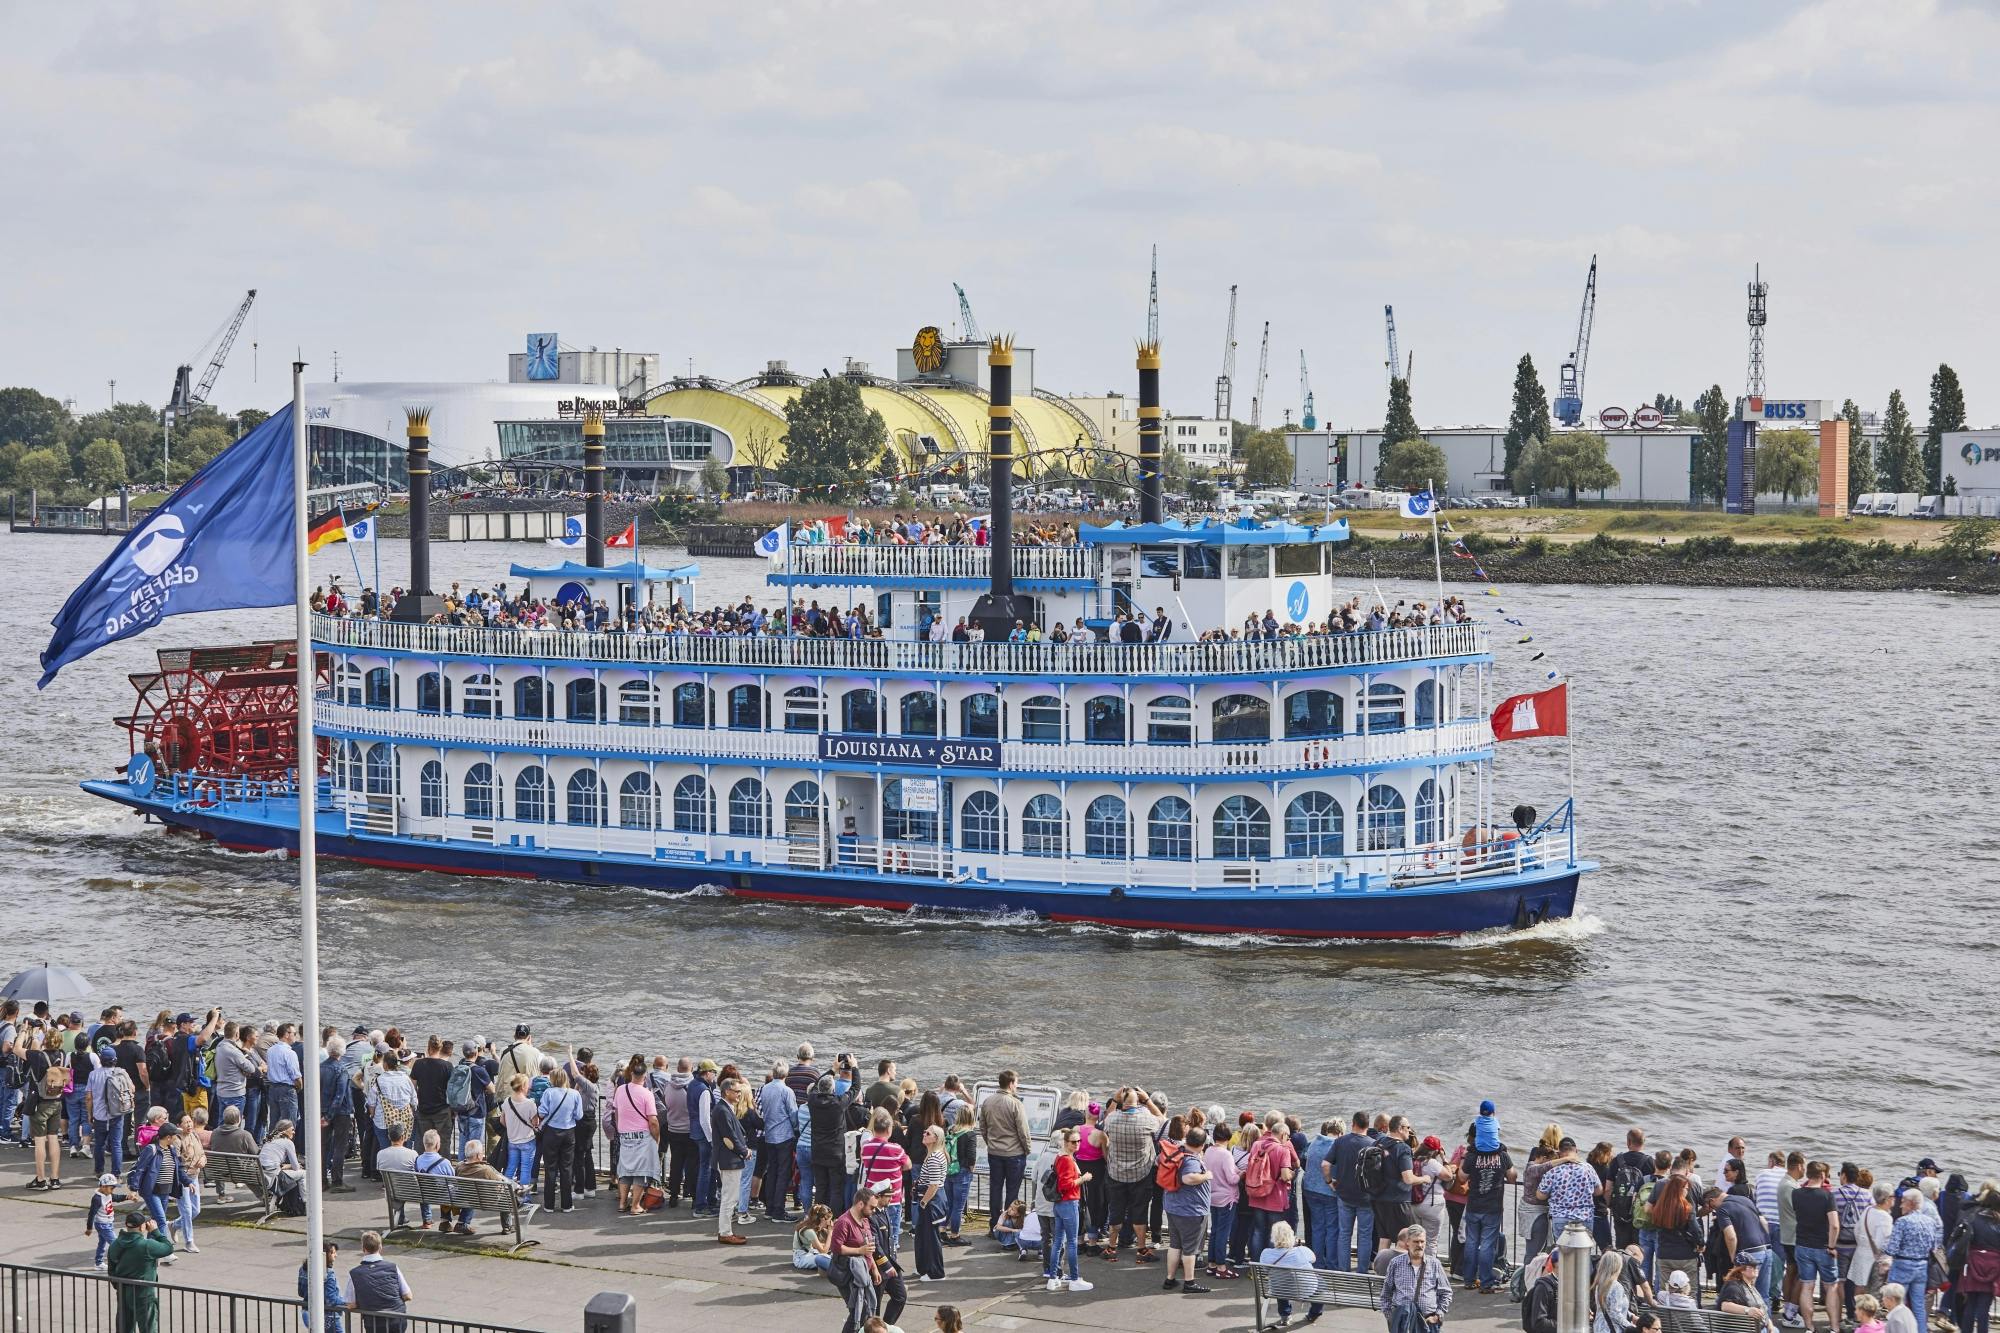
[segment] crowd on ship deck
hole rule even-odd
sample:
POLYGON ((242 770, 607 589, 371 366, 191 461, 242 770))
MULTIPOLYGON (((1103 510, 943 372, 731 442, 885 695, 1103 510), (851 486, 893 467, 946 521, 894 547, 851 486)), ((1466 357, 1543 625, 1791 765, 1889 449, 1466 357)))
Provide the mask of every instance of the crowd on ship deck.
MULTIPOLYGON (((1697 1304, 1754 1317, 1762 1326, 1872 1333, 1986 1333, 2000 1277, 2000 1180, 1977 1187, 1925 1156, 1908 1175, 1733 1138, 1712 1168, 1693 1147, 1655 1148, 1639 1127, 1590 1145, 1555 1123, 1509 1142, 1495 1104, 1430 1134, 1403 1115, 1370 1109, 1321 1120, 1276 1108, 1178 1104, 1140 1085, 1024 1096, 1014 1070, 975 1086, 953 1073, 917 1080, 890 1058, 863 1061, 845 1050, 823 1064, 811 1042, 782 1059, 637 1053, 600 1063, 590 1048, 540 1040, 527 1022, 507 1042, 408 1036, 396 1027, 328 1025, 309 1046, 292 1024, 163 1011, 145 1024, 112 1005, 94 1020, 0 1001, 0 1139, 34 1151, 33 1192, 65 1189, 64 1162, 91 1162, 80 1196, 103 1269, 120 1191, 129 1191, 163 1262, 194 1254, 209 1154, 254 1155, 282 1211, 301 1211, 306 1171, 340 1194, 393 1170, 508 1181, 543 1212, 596 1211, 607 1226, 683 1208, 718 1245, 745 1245, 750 1221, 787 1228, 800 1277, 832 1284, 847 1333, 899 1318, 913 1283, 945 1283, 979 1240, 969 1208, 975 1171, 986 1178, 985 1245, 1039 1265, 1049 1293, 1089 1293, 1082 1255, 1100 1280, 1156 1264, 1163 1288, 1201 1297, 1243 1276, 1245 1266, 1377 1272, 1390 1333, 1425 1333, 1450 1313, 1454 1291, 1513 1289, 1526 1333, 1552 1333, 1557 1295, 1552 1249, 1573 1223, 1591 1238, 1594 1333, 1647 1333, 1664 1312, 1697 1304), (317 1132, 299 1125, 305 1080, 317 1080, 323 1114, 317 1132)), ((414 1227, 477 1235, 482 1220, 467 1211, 422 1208, 414 1227)))

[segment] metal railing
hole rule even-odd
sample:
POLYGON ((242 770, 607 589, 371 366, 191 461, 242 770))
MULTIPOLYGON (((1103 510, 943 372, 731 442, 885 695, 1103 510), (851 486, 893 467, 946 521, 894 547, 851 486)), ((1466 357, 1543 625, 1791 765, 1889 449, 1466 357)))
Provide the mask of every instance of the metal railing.
MULTIPOLYGON (((8 1333, 121 1333, 139 1328, 154 1333, 302 1333, 305 1305, 302 1300, 115 1278, 95 1274, 0 1263, 0 1329, 8 1333), (149 1320, 140 1314, 150 1305, 155 1312, 149 1320)), ((344 1314, 344 1327, 354 1333, 378 1327, 405 1333, 538 1333, 515 1325, 454 1319, 413 1312, 351 1313, 344 1314)))
POLYGON ((610 633, 419 624, 314 615, 313 636, 322 647, 388 651, 478 660, 545 659, 590 663, 679 666, 764 671, 786 670, 899 673, 991 679, 1078 676, 1196 678, 1207 676, 1274 676, 1293 672, 1361 668, 1487 655, 1489 642, 1484 628, 1473 624, 1440 625, 1266 641, 1140 643, 964 643, 770 636, 610 633))
MULTIPOLYGON (((1428 726, 1327 738, 1242 742, 1104 744, 1004 741, 1001 771, 1113 776, 1125 780, 1227 776, 1388 764, 1432 758, 1447 764, 1491 745, 1490 723, 1477 717, 1428 726)), ((320 701, 316 724, 325 731, 476 749, 489 744, 588 754, 612 754, 709 761, 817 763, 821 733, 494 717, 371 708, 320 701)))
MULTIPOLYGON (((991 573, 991 548, 961 545, 795 544, 787 557, 772 558, 770 571, 795 576, 931 578, 986 581, 991 573)), ((1015 547, 1012 554, 1013 577, 1018 580, 1061 579, 1094 582, 1088 548, 1077 546, 1015 547)))

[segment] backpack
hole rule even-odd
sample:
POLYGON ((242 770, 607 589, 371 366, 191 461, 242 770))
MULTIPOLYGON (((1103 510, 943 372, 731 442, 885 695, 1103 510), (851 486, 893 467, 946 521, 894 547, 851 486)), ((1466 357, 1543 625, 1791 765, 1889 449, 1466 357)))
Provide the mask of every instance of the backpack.
POLYGON ((1155 1182, 1158 1187, 1168 1192, 1177 1191, 1181 1186, 1181 1165, 1187 1156, 1185 1147, 1180 1144, 1164 1142, 1160 1145, 1155 1172, 1155 1182))
POLYGON ((1357 1165, 1358 1176, 1363 1189, 1372 1197, 1377 1197, 1390 1185, 1391 1171, 1391 1158, 1389 1149, 1380 1143, 1371 1143, 1360 1155, 1357 1165))
POLYGON ((460 1115, 468 1115, 475 1112, 476 1106, 474 1102, 472 1067, 471 1061, 462 1061, 453 1067, 448 1080, 445 1096, 449 1109, 460 1115))
POLYGON ((150 1085, 165 1091, 172 1076, 172 1057, 165 1038, 158 1038, 147 1043, 144 1051, 145 1067, 150 1085))
POLYGON ((1634 1201, 1649 1179, 1643 1172, 1628 1163, 1617 1168, 1611 1183, 1611 1204, 1613 1209, 1622 1215, 1631 1216, 1634 1201))
POLYGON ((110 1114, 107 1118, 130 1115, 135 1110, 136 1094, 131 1078, 122 1068, 110 1066, 103 1085, 105 1109, 110 1114))
POLYGON ((1246 1164, 1242 1182, 1247 1195, 1266 1195, 1272 1190, 1275 1180, 1275 1174, 1271 1162, 1272 1152, 1261 1144, 1252 1151, 1246 1164))
POLYGON ((1052 1204, 1060 1201, 1060 1192, 1056 1167, 1053 1163, 1042 1173, 1039 1186, 1039 1193, 1043 1201, 1052 1204))
POLYGON ((1631 1218, 1633 1226, 1640 1229, 1652 1229, 1653 1225, 1650 1215, 1651 1206, 1661 1181, 1656 1177, 1647 1181, 1634 1197, 1631 1207, 1631 1218))
POLYGON ((1521 1325, 1524 1333, 1555 1333, 1557 1326, 1557 1280, 1551 1272, 1538 1279, 1528 1292, 1522 1304, 1521 1325))
POLYGON ((196 1088, 213 1088, 216 1069, 216 1051, 219 1044, 218 1040, 210 1042, 201 1049, 199 1061, 195 1066, 196 1088))
POLYGON ((43 1098, 51 1099, 60 1098, 68 1091, 70 1074, 66 1061, 60 1052, 50 1052, 50 1065, 43 1075, 37 1090, 43 1098))

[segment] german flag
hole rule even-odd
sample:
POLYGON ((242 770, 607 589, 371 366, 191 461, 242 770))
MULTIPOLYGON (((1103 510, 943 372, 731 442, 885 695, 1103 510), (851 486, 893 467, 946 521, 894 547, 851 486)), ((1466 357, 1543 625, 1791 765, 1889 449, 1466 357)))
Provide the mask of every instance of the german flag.
POLYGON ((316 553, 328 546, 346 540, 346 527, 343 510, 336 507, 310 526, 307 535, 308 553, 316 553))

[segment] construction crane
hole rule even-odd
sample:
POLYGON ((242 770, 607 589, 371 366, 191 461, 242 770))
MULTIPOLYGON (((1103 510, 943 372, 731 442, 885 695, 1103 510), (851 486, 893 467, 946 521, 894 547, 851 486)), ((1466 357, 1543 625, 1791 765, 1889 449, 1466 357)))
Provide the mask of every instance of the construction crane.
POLYGON ((1157 243, 1152 246, 1152 260, 1149 293, 1146 340, 1149 346, 1157 347, 1160 339, 1159 330, 1158 276, 1157 261, 1157 243))
POLYGON ((1216 383, 1215 411, 1217 420, 1227 422, 1232 419, 1233 403, 1233 380, 1237 345, 1234 334, 1237 309, 1237 286, 1232 284, 1229 295, 1229 306, 1225 340, 1225 349, 1221 372, 1216 383))
POLYGON ((961 340, 969 343, 984 342, 983 336, 969 304, 969 300, 962 286, 954 282, 953 286, 958 298, 961 329, 961 340))
POLYGON ((1558 392, 1553 403, 1553 415, 1558 423, 1568 426, 1580 425, 1583 415, 1583 392, 1589 345, 1594 317, 1597 269, 1597 256, 1593 255, 1587 278, 1574 350, 1560 368, 1558 392))
POLYGON ((1753 280, 1748 289, 1749 358, 1746 385, 1748 396, 1761 399, 1765 390, 1764 332, 1768 318, 1767 309, 1768 285, 1761 280, 1761 263, 1753 271, 1753 280))
POLYGON ((1310 431, 1315 429, 1317 424, 1313 394, 1311 392, 1305 352, 1300 349, 1301 425, 1304 430, 1310 431))
POLYGON ((186 414, 194 408, 205 404, 220 374, 227 356, 249 313, 257 293, 255 289, 250 289, 232 316, 209 337, 195 355, 195 360, 212 345, 214 352, 196 388, 190 390, 189 385, 193 369, 192 363, 182 364, 177 369, 174 386, 165 414, 170 420, 186 414))
POLYGON ((1269 335, 1269 322, 1265 321, 1263 329, 1255 391, 1252 399, 1251 424, 1253 429, 1261 426, 1261 414, 1265 393, 1268 369, 1269 335))
POLYGON ((1400 363, 1398 352, 1396 331, 1392 305, 1384 304, 1387 345, 1386 369, 1391 383, 1397 378, 1396 373, 1400 363))

